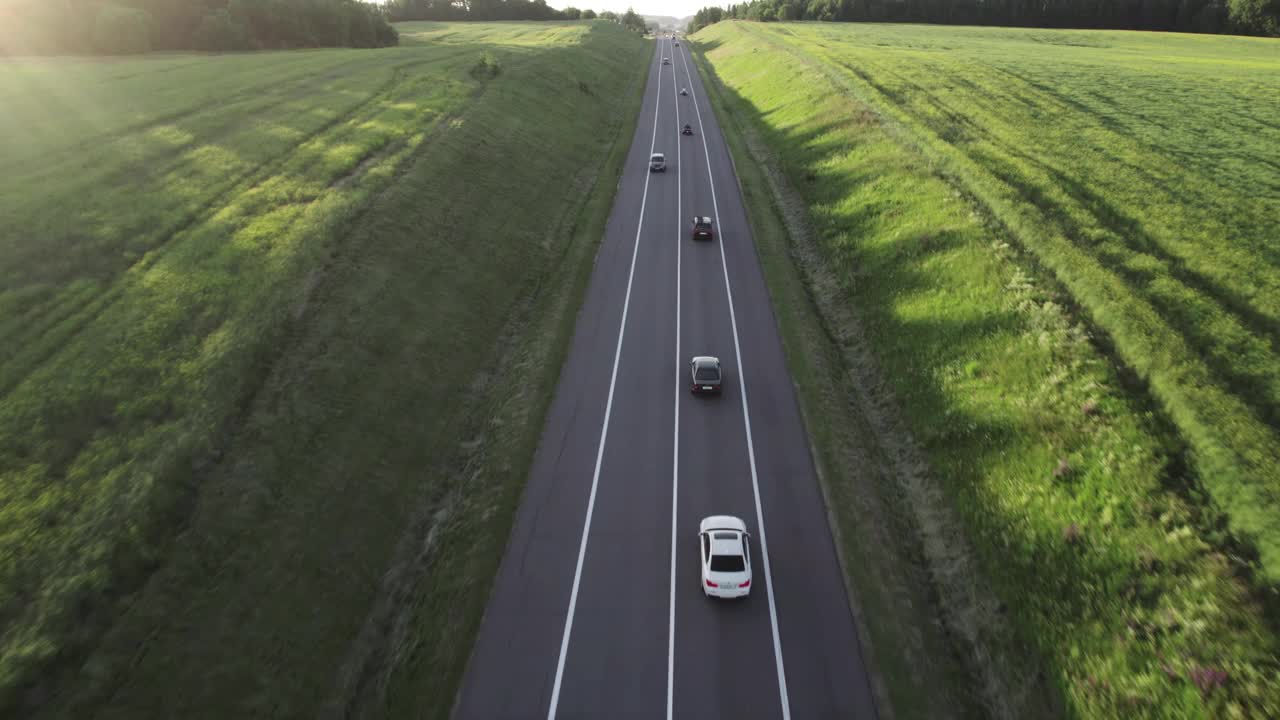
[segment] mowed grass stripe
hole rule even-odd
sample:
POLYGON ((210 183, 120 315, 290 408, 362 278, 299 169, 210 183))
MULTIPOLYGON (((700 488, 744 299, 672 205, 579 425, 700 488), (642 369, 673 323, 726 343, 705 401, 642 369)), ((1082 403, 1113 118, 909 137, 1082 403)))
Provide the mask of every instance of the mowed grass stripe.
MULTIPOLYGON (((1086 184, 1113 171, 1127 183, 1148 175, 1203 190, 1195 161, 1177 172, 1168 159, 1195 155, 1194 137, 1165 137, 1177 116, 1203 121, 1220 110, 1191 102, 1153 109, 1161 124, 1144 129, 1145 107, 1102 92, 1113 76, 1133 84, 1156 72, 1174 89, 1217 83, 1214 99, 1231 98, 1251 118, 1275 108, 1240 90, 1270 86, 1267 63, 1243 55, 1236 38, 1152 39, 1145 34, 899 26, 717 23, 695 36, 734 106, 776 153, 791 184, 803 196, 822 257, 840 287, 814 289, 823 302, 856 311, 861 329, 836 325, 837 340, 873 352, 938 485, 957 509, 987 577, 956 578, 945 547, 922 547, 948 633, 968 657, 976 696, 993 716, 1034 717, 1037 667, 1024 659, 1027 647, 1042 659, 1049 698, 1075 717, 1258 717, 1280 714, 1280 647, 1266 607, 1268 593, 1249 587, 1250 565, 1230 532, 1267 529, 1248 513, 1274 512, 1232 493, 1252 487, 1257 503, 1270 503, 1270 428, 1207 367, 1179 329, 1148 310, 1120 274, 1105 269, 1085 278, 1113 295, 1084 295, 1070 271, 1103 266, 1083 242, 1045 241, 1062 218, 1083 222, 1080 207, 1052 211, 1060 196, 1045 188, 1043 208, 1014 188, 974 187, 978 172, 948 155, 982 150, 1042 182, 1084 174, 1086 184), (1120 365, 1089 337, 1089 320, 1114 335, 1118 314, 1121 324, 1147 318, 1163 343, 1138 368, 1151 385, 1126 380, 1130 337, 1114 338, 1120 365), (1143 166, 1141 153, 1121 139, 1118 159, 1057 134, 1087 137, 1119 127, 1136 138, 1157 135, 1165 150, 1143 166), (1011 66, 1078 99, 1079 108, 1048 99, 1030 85, 991 80, 989 66, 1011 66), (1253 454, 1231 459, 1244 478, 1219 473, 1201 451, 1213 443, 1253 454), (1222 424, 1189 425, 1172 393, 1217 401, 1193 410, 1222 424), (1107 97, 1109 120, 1096 131, 1081 131, 1094 92, 1107 97), (1033 143, 1007 126, 1034 109, 1044 137, 1033 143), (986 583, 1004 604, 999 611, 966 594, 968 582, 986 583), (1012 640, 995 631, 1008 622, 1017 630, 1012 640)), ((1251 237, 1215 258, 1256 247, 1271 225, 1255 211, 1270 202, 1263 193, 1208 193, 1176 218, 1191 236, 1224 221, 1251 237)), ((1221 186, 1235 187, 1274 158, 1274 149, 1249 138, 1242 150, 1215 146, 1209 155, 1231 151, 1237 173, 1222 172, 1221 186)), ((1158 228, 1138 186, 1114 201, 1154 236, 1158 228)), ((908 683, 888 681, 897 708, 917 708, 908 683)), ((925 536, 936 535, 929 508, 905 505, 925 536)), ((891 504, 911 501, 915 487, 883 489, 891 504)), ((857 539, 858 514, 837 507, 836 516, 857 539)), ((839 454, 843 441, 821 432, 814 437, 836 445, 819 454, 839 454)), ((1093 227, 1124 240, 1105 214, 1093 227)), ((1260 288, 1250 302, 1260 313, 1267 307, 1260 288)), ((836 498, 855 481, 835 477, 836 498)), ((1267 256, 1257 257, 1255 273, 1266 277, 1267 256)), ((810 399, 805 411, 830 421, 810 399)), ((1205 133, 1215 143, 1232 131, 1205 133)))
MULTIPOLYGON (((397 66, 421 64, 429 59, 398 64, 382 63, 366 66, 367 73, 348 66, 346 76, 328 79, 322 76, 275 89, 263 88, 250 99, 223 103, 217 112, 200 113, 188 122, 148 127, 148 131, 102 147, 101 155, 80 158, 81 165, 8 175, 11 192, 5 194, 4 209, 27 231, 7 238, 6 251, 24 253, 25 262, 2 277, 5 286, 57 279, 85 268, 58 259, 67 250, 58 244, 63 238, 97 240, 113 250, 121 245, 137 254, 137 249, 120 236, 141 227, 145 236, 165 233, 168 217, 183 219, 207 198, 213 198, 312 136, 378 100, 368 87, 375 82, 381 92, 396 81, 397 66), (111 212, 141 192, 150 202, 135 203, 131 223, 120 228, 111 223, 111 212), (49 219, 38 212, 52 203, 66 208, 63 216, 49 219), (229 160, 244 171, 238 176, 225 166, 229 160), (210 158, 211 148, 233 157, 210 158)), ((131 242, 144 249, 148 243, 131 238, 131 242)))
MULTIPOLYGON (((1043 208, 1051 224, 1073 242, 1092 244, 1101 261, 1150 302, 1153 310, 1186 338, 1189 348, 1201 356, 1208 368, 1266 424, 1280 426, 1280 363, 1275 361, 1274 342, 1280 338, 1280 321, 1270 299, 1280 297, 1275 266, 1258 260, 1257 248, 1242 256, 1231 242, 1206 242, 1191 248, 1174 237, 1171 243, 1144 231, 1141 223, 1051 162, 1043 160, 1020 148, 1031 147, 1030 138, 997 133, 1004 125, 980 124, 891 69, 875 67, 876 78, 893 77, 895 87, 905 87, 942 120, 929 126, 950 143, 963 136, 967 152, 1008 186, 1022 188, 1022 201, 1043 208), (1087 212, 1094 220, 1087 228, 1071 216, 1087 212), (1271 293, 1256 293, 1258 287, 1269 288, 1271 293), (1100 241, 1097 232, 1110 237, 1100 241)), ((999 88, 962 79, 980 100, 965 104, 994 111, 1010 106, 999 88), (984 106, 981 98, 996 98, 984 106)), ((1127 153, 1117 153, 1126 164, 1139 157, 1157 157, 1143 165, 1163 165, 1152 148, 1133 148, 1127 153)), ((840 63, 887 96, 897 94, 873 79, 866 68, 855 70, 844 62, 840 63)), ((926 62, 921 62, 926 74, 944 71, 926 62)), ((1265 234, 1266 223, 1258 222, 1258 234, 1265 234)))
MULTIPOLYGON (((126 288, 162 256, 166 245, 179 241, 264 182, 295 169, 297 152, 308 152, 306 147, 337 144, 348 127, 376 120, 375 115, 405 73, 422 71, 416 62, 388 67, 389 76, 367 97, 329 117, 321 114, 312 127, 298 128, 275 146, 225 141, 218 127, 183 129, 195 141, 205 129, 204 142, 189 148, 171 167, 162 166, 152 175, 145 169, 149 163, 129 164, 141 177, 131 177, 128 169, 119 172, 122 177, 101 179, 104 192, 90 186, 78 187, 65 196, 43 193, 41 185, 30 186, 28 197, 39 198, 40 207, 63 204, 86 194, 105 196, 97 214, 107 218, 71 215, 60 223, 75 230, 57 238, 43 235, 38 226, 22 240, 40 255, 14 251, 14 274, 4 280, 18 284, 20 300, 8 315, 24 327, 4 326, 6 337, 14 338, 0 354, 0 396, 8 392, 30 372, 65 347, 66 342, 120 297, 126 288), (210 145, 234 149, 244 159, 233 167, 219 166, 216 172, 191 172, 210 145), (126 210, 133 210, 129 222, 139 228, 134 232, 111 221, 111 214, 126 210), (121 195, 138 193, 147 205, 122 204, 121 195), (191 193, 150 200, 177 187, 192 188, 191 193), (120 280, 112 281, 119 268, 130 268, 120 280)), ((249 139, 263 135, 262 121, 234 121, 249 139)), ((303 102, 274 108, 282 117, 307 107, 303 102)), ((325 96, 316 96, 311 101, 323 105, 325 96)), ((231 107, 227 115, 235 119, 237 108, 231 107)))
MULTIPOLYGON (((356 68, 368 70, 387 66, 390 52, 418 60, 436 56, 442 59, 457 53, 457 49, 418 48, 411 54, 391 49, 352 51, 353 57, 335 57, 326 51, 304 51, 271 55, 244 54, 220 56, 216 64, 201 58, 193 62, 190 56, 111 59, 106 66, 102 58, 12 58, 0 80, 0 91, 8 95, 40 93, 23 103, 6 107, 0 114, 5 130, 22 134, 29 141, 3 146, 0 158, 26 172, 42 173, 54 158, 60 162, 75 161, 78 153, 99 148, 110 141, 132 139, 142 131, 225 107, 229 103, 340 79, 356 68), (131 68, 126 75, 112 74, 116 67, 131 68), (193 93, 196 87, 207 92, 193 93)), ((207 113, 215 119, 220 113, 207 113)))
MULTIPOLYGON (((89 168, 54 168, 42 183, 29 174, 15 173, 8 176, 15 191, 7 194, 6 210, 26 231, 7 235, 4 251, 16 259, 2 280, 6 298, 55 293, 56 282, 87 275, 90 280, 109 279, 115 269, 129 266, 131 257, 141 257, 147 248, 197 221, 200 213, 214 207, 247 178, 266 176, 275 165, 274 161, 308 138, 295 130, 272 146, 244 142, 274 129, 262 115, 284 98, 267 92, 266 98, 248 107, 231 102, 224 104, 222 113, 206 115, 191 125, 163 127, 161 133, 182 140, 156 141, 149 147, 116 144, 105 147, 102 154, 113 162, 100 162, 101 158, 84 158, 89 168), (147 204, 136 207, 141 234, 98 221, 104 218, 91 216, 78 200, 87 195, 98 195, 97 215, 107 215, 141 190, 147 204), (213 143, 258 160, 241 164, 242 172, 215 174, 200 167, 196 151, 213 143), (163 191, 177 179, 189 177, 189 192, 168 197, 163 191), (86 262, 97 248, 89 240, 97 240, 104 259, 115 265, 102 269, 102 262, 86 262), (67 208, 56 220, 39 215, 51 205, 67 208), (124 244, 120 259, 111 257, 124 244)), ((42 308, 27 298, 18 319, 30 321, 42 308)), ((317 92, 317 86, 291 87, 295 100, 317 92)), ((304 104, 273 108, 280 118, 306 108, 304 104)), ((330 124, 343 121, 360 107, 354 104, 326 122, 330 124)), ((326 120, 318 118, 305 131, 324 130, 326 120)), ((323 96, 312 101, 323 103, 323 96)))
MULTIPOLYGON (((959 134, 973 153, 978 150, 973 134, 992 150, 982 159, 994 163, 1007 156, 1014 172, 1031 170, 1036 185, 1086 209, 1102 227, 1095 231, 1114 230, 1137 252, 1154 254, 1166 271, 1178 276, 1179 281, 1209 294, 1245 318, 1260 334, 1275 335, 1280 307, 1255 293, 1257 284, 1269 287, 1275 297, 1274 262, 1258 264, 1256 255, 1267 248, 1258 240, 1275 221, 1266 217, 1265 203, 1249 202, 1257 187, 1232 187, 1241 197, 1231 198, 1238 207, 1220 216, 1195 219, 1262 230, 1234 236, 1235 242, 1210 242, 1194 247, 1183 237, 1190 228, 1176 224, 1193 220, 1183 207, 1189 188, 1175 194, 1171 186, 1192 183, 1208 188, 1204 178, 1189 176, 1179 162, 1189 160, 1187 152, 1165 153, 1157 146, 1129 135, 1104 118, 1098 118, 1088 105, 1064 96, 1063 92, 1007 68, 993 68, 988 74, 965 68, 964 77, 932 62, 921 60, 921 74, 946 76, 963 89, 959 94, 920 85, 890 68, 875 66, 876 75, 893 78, 893 84, 910 88, 916 103, 927 103, 939 109, 942 121, 929 124, 939 134, 959 134), (1039 134, 1038 125, 1016 121, 1072 116, 1071 131, 1106 143, 1106 157, 1089 147, 1086 163, 1114 163, 1105 174, 1094 168, 1079 168, 1039 148, 1047 142, 1030 143, 1029 131, 1039 134), (1158 219, 1164 227, 1160 233, 1146 233, 1132 210, 1106 197, 1119 181, 1147 189, 1154 185, 1160 197, 1146 197, 1147 202, 1159 207, 1158 219), (991 112, 1013 116, 1002 124, 979 121, 991 112), (1087 185, 1067 173, 1088 169, 1087 185), (1023 113, 1009 110, 1026 105, 1023 113)), ((1234 133, 1249 134, 1257 130, 1256 124, 1235 122, 1234 133)), ((1197 167, 1197 174, 1216 171, 1209 167, 1197 167)), ((881 83, 876 86, 882 92, 893 92, 881 83)), ((1263 167, 1269 161, 1260 157, 1254 160, 1263 167)), ((1159 97, 1142 98, 1155 104, 1159 97)), ((1266 184, 1266 174, 1255 177, 1266 184)), ((1054 140, 1062 139, 1057 129, 1054 140)))

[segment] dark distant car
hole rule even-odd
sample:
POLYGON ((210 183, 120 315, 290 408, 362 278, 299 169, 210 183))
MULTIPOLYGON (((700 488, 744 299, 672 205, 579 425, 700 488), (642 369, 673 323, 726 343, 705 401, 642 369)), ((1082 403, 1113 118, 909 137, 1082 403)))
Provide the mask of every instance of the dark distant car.
POLYGON ((672 44, 676 47, 679 47, 679 42, 675 42, 672 44))
POLYGON ((649 170, 652 172, 665 172, 666 166, 664 153, 655 153, 651 155, 649 166, 649 170))
POLYGON ((692 220, 692 239, 714 239, 714 233, 712 223, 712 218, 703 216, 701 217, 694 217, 692 220))
POLYGON ((688 94, 687 89, 683 88, 681 88, 680 93, 681 96, 687 96, 688 94))
POLYGON ((690 124, 687 123, 683 125, 681 132, 684 135, 692 135, 693 133, 692 128, 690 124))
POLYGON ((718 358, 710 356, 697 356, 692 359, 690 365, 690 373, 691 391, 695 394, 720 394, 722 385, 722 375, 721 364, 718 358))

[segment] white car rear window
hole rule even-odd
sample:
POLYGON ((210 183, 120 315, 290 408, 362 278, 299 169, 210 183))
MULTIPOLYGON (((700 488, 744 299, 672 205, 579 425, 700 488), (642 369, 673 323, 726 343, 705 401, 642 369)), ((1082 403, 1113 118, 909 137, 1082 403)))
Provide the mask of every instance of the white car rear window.
POLYGON ((713 572, 743 572, 745 569, 745 561, 742 555, 712 555, 709 569, 713 572))

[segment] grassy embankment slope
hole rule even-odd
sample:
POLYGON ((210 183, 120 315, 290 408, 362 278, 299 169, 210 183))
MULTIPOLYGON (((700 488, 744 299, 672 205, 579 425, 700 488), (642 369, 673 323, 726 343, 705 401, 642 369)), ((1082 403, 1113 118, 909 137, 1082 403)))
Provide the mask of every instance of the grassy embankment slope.
MULTIPOLYGON (((952 636, 960 640, 984 701, 1013 711, 1025 700, 1007 694, 1034 675, 1018 645, 1033 649, 1067 714, 1082 717, 1260 717, 1280 713, 1279 644, 1269 617, 1280 567, 1280 324, 1280 260, 1273 245, 1280 226, 1280 42, 1256 39, 917 26, 720 23, 696 36, 734 117, 765 144, 803 206, 822 268, 808 280, 833 334, 873 355, 935 479, 963 521, 984 575, 1007 612, 987 613, 952 575, 945 553, 922 551, 952 636), (853 310, 858 330, 839 326, 839 313, 853 310), (1003 641, 997 628, 1007 617, 1017 637, 1003 641)), ((872 641, 887 673, 911 651, 875 642, 892 636, 876 626, 880 588, 855 568, 850 577, 866 601, 872 641)), ((857 545, 859 518, 836 507, 851 564, 878 551, 857 545)), ((895 705, 911 713, 925 707, 900 674, 888 682, 895 705)), ((815 392, 801 387, 807 415, 816 426, 830 420, 815 392)), ((849 439, 816 432, 824 466, 849 439)), ((827 472, 832 497, 849 493, 849 477, 827 472)), ((880 490, 910 506, 914 490, 887 484, 880 490)), ((916 512, 917 531, 930 536, 928 514, 916 512)))
POLYGON ((396 49, 96 60, 53 58, 9 61, 0 68, 0 309, 0 708, 30 717, 228 717, 362 714, 424 691, 439 715, 446 712, 481 612, 608 209, 634 120, 650 44, 607 23, 446 25, 401 25, 405 45, 396 49), (429 677, 410 687, 392 676, 429 677))

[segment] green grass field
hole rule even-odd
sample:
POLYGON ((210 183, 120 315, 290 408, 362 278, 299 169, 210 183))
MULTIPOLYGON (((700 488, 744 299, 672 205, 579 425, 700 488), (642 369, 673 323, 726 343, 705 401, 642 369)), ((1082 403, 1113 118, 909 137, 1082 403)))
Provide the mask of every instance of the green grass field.
POLYGON ((451 697, 479 618, 612 196, 651 45, 609 23, 416 24, 401 25, 401 48, 117 59, 43 58, 0 63, 0 318, 0 714, 39 708, 41 717, 235 717, 359 713, 416 699, 427 676, 438 698, 451 697))
MULTIPOLYGON (((990 713, 1017 717, 1018 701, 995 697, 1005 678, 1045 673, 1050 701, 1076 717, 1259 717, 1280 715, 1280 646, 1274 621, 1280 562, 1280 254, 1280 44, 1273 40, 1132 33, 879 25, 718 23, 693 38, 723 89, 724 105, 762 139, 804 204, 819 256, 837 286, 810 290, 822 302, 855 313, 860 330, 834 327, 838 342, 870 350, 937 484, 956 510, 1002 609, 990 618, 957 586, 946 553, 922 552, 954 642, 964 646, 976 690, 990 713), (1012 643, 989 631, 1007 622, 1016 633, 1012 643)), ((824 465, 861 430, 843 422, 802 389, 808 367, 796 375, 824 465)), ((929 717, 912 684, 890 678, 889 693, 902 716, 929 717)), ((851 569, 851 581, 867 595, 868 625, 878 622, 875 578, 851 569)), ((860 537, 857 514, 835 509, 847 545, 860 537)), ((840 498, 850 485, 827 467, 828 493, 840 498)), ((910 506, 912 489, 888 487, 880 491, 910 506)), ((876 654, 890 668, 899 650, 879 644, 876 654)), ((929 535, 930 514, 917 508, 915 522, 929 535)), ((888 630, 875 629, 872 640, 894 639, 888 630)), ((846 557, 878 552, 853 547, 846 557)))

